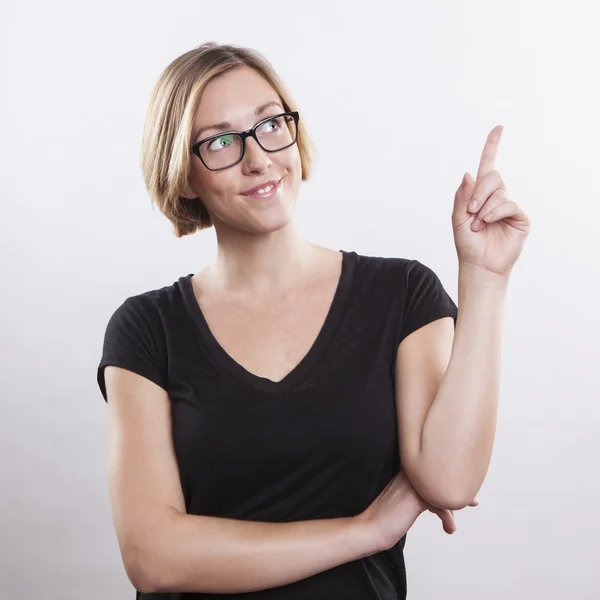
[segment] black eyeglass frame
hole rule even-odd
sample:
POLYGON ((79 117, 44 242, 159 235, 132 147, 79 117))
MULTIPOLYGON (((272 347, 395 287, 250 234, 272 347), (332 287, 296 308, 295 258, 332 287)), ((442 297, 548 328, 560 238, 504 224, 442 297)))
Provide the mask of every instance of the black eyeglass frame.
POLYGON ((270 116, 260 121, 248 130, 240 132, 235 131, 223 132, 210 136, 193 144, 190 148, 191 152, 200 158, 205 167, 212 171, 217 171, 226 169, 234 166, 240 162, 244 157, 246 146, 246 138, 250 136, 253 137, 260 147, 267 152, 278 152, 293 145, 297 142, 298 134, 299 111, 290 111, 270 116), (199 148, 201 145, 209 141, 227 135, 237 135, 241 137, 242 143, 242 150, 240 158, 235 162, 225 167, 214 169, 209 167, 203 159, 200 153, 199 148), (269 150, 263 147, 256 134, 257 128, 266 122, 282 116, 291 116, 295 122, 295 139, 289 144, 276 150, 269 150))

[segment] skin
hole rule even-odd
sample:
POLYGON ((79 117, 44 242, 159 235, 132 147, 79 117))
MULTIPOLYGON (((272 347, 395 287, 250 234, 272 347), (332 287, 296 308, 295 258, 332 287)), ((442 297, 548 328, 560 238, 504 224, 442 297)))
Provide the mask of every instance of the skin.
MULTIPOLYGON (((216 233, 218 246, 216 261, 195 276, 197 282, 201 279, 203 287, 212 289, 215 293, 230 291, 240 296, 273 298, 297 287, 300 282, 307 281, 329 264, 339 260, 339 253, 309 242, 298 232, 293 215, 301 184, 301 162, 297 144, 277 152, 265 152, 253 138, 247 138, 244 158, 238 165, 219 171, 209 171, 197 156, 193 155, 188 185, 184 195, 191 198, 200 197, 211 216, 216 233), (240 194, 257 184, 284 176, 278 197, 267 201, 256 201, 240 194)), ((261 119, 284 111, 283 106, 270 108, 258 117, 254 113, 255 108, 271 101, 281 102, 279 96, 266 80, 251 68, 245 66, 222 74, 207 85, 199 103, 192 133, 192 141, 196 141, 199 129, 228 120, 236 131, 247 130, 261 119)), ((203 139, 220 131, 209 128, 197 139, 203 139)))
MULTIPOLYGON (((253 138, 247 138, 244 158, 237 165, 220 171, 209 171, 197 156, 193 155, 188 183, 184 195, 190 198, 200 197, 211 216, 218 242, 216 260, 193 277, 195 287, 214 300, 222 308, 227 301, 250 310, 254 305, 264 312, 270 306, 283 305, 291 293, 296 295, 317 278, 322 285, 323 274, 337 282, 339 252, 309 242, 299 233, 294 220, 294 211, 301 184, 301 163, 297 144, 278 152, 264 152, 253 138), (268 201, 258 201, 242 196, 242 192, 258 184, 284 175, 279 196, 268 201)), ((243 131, 270 115, 285 111, 282 105, 273 107, 257 117, 254 109, 270 101, 281 102, 275 90, 259 74, 249 67, 241 67, 219 76, 208 84, 201 98, 194 121, 192 143, 219 132, 215 129, 200 130, 223 121, 232 123, 231 130, 243 131)), ((447 534, 456 531, 454 512, 431 505, 419 497, 423 510, 428 510, 440 516, 447 534)), ((476 497, 468 506, 478 506, 476 497)))

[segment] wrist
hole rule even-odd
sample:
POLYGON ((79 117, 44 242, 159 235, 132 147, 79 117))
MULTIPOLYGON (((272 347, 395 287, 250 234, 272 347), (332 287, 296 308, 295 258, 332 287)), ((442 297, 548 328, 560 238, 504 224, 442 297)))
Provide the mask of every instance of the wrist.
POLYGON ((496 273, 473 263, 462 261, 459 264, 459 279, 463 278, 470 280, 475 280, 484 284, 502 287, 508 286, 510 278, 510 272, 502 274, 496 273))
POLYGON ((411 495, 407 499, 407 510, 413 510, 417 513, 417 517, 424 512, 428 510, 428 504, 426 500, 416 492, 413 487, 411 495))
POLYGON ((378 533, 365 512, 363 512, 349 519, 348 528, 349 541, 356 547, 361 559, 384 550, 384 545, 378 537, 378 533))

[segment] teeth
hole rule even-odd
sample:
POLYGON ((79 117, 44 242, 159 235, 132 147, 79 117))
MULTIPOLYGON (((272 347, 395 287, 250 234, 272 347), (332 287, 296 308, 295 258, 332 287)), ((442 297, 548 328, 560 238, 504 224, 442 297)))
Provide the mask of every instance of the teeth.
POLYGON ((271 190, 274 186, 274 184, 272 184, 264 188, 259 189, 257 192, 254 193, 266 193, 271 190))

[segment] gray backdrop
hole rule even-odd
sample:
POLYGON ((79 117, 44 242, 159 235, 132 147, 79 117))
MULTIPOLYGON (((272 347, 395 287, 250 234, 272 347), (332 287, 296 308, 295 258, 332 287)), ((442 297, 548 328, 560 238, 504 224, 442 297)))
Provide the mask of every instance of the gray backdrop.
POLYGON ((174 57, 207 40, 253 46, 269 58, 294 94, 319 151, 313 180, 302 185, 296 216, 306 237, 320 244, 374 255, 416 258, 434 269, 456 301, 458 268, 450 222, 454 193, 465 171, 475 174, 485 137, 495 124, 505 125, 497 162, 511 196, 530 216, 533 231, 513 272, 506 303, 499 420, 491 468, 479 495, 481 506, 456 513, 458 532, 448 537, 435 514, 424 513, 409 532, 406 555, 411 600, 441 598, 503 600, 507 598, 598 599, 600 527, 595 502, 600 493, 599 322, 600 195, 597 182, 600 135, 597 26, 600 10, 595 2, 490 1, 351 4, 344 2, 47 2, 3 2, 0 17, 2 83, 0 153, 2 308, 0 455, 0 598, 10 599, 131 600, 135 595, 122 565, 111 516, 106 477, 106 407, 95 380, 107 318, 127 296, 170 284, 182 275, 200 270, 215 254, 214 230, 176 240, 166 219, 149 205, 138 162, 142 120, 150 91, 160 72, 174 57))

